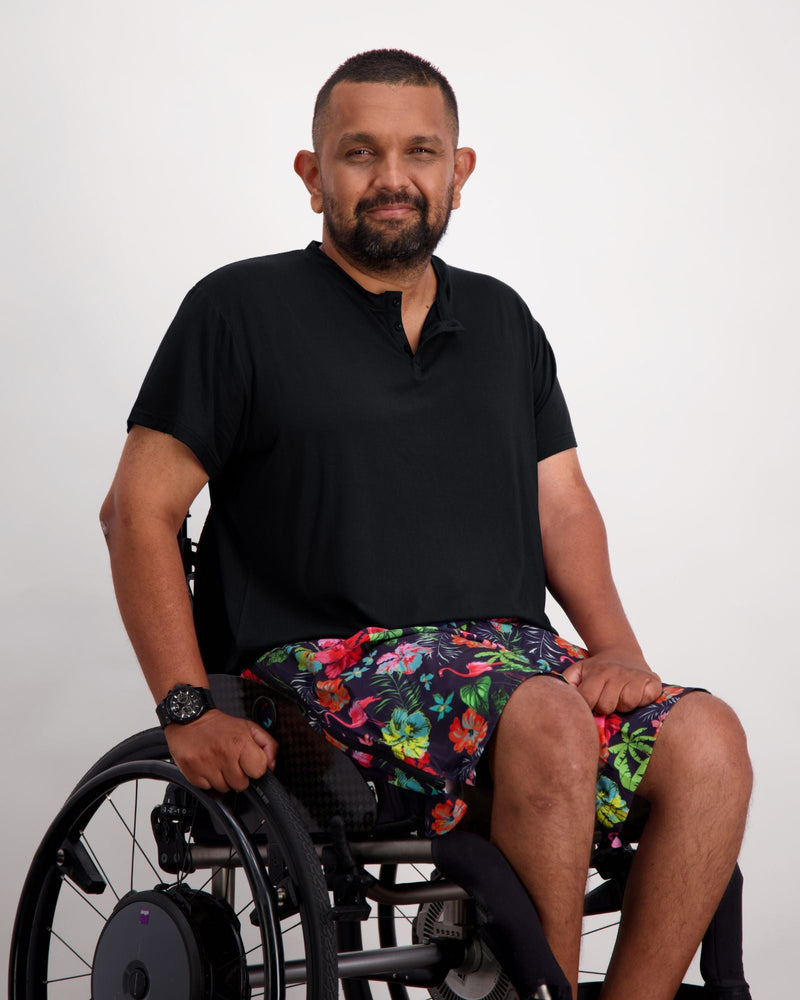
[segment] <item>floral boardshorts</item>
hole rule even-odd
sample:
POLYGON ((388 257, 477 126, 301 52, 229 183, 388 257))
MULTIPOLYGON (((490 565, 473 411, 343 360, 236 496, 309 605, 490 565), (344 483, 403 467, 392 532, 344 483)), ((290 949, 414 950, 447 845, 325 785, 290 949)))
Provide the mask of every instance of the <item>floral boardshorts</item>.
MULTIPOLYGON (((548 631, 513 619, 491 619, 391 629, 368 627, 347 638, 320 639, 281 646, 266 652, 244 676, 278 685, 299 704, 309 723, 362 767, 380 771, 392 785, 426 794, 426 830, 429 836, 446 833, 462 819, 467 805, 458 795, 460 786, 475 784, 477 767, 504 707, 514 690, 532 675, 559 674, 587 652, 548 631)), ((614 844, 648 764, 660 725, 672 706, 692 688, 664 686, 657 701, 628 712, 595 717, 600 737, 596 805, 597 822, 614 844)))

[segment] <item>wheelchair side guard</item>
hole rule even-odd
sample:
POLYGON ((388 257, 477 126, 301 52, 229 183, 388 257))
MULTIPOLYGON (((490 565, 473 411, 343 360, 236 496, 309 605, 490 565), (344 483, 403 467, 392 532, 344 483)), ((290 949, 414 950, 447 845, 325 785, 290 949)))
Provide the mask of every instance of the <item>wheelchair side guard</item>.
POLYGON ((230 714, 253 719, 270 731, 284 751, 278 753, 275 775, 289 792, 294 805, 311 835, 327 833, 334 817, 341 816, 350 835, 360 836, 368 834, 375 826, 378 808, 375 795, 355 763, 309 726, 298 707, 286 698, 276 695, 262 683, 230 675, 210 675, 212 695, 217 706, 230 714))
POLYGON ((742 900, 743 876, 737 863, 724 894, 703 940, 701 951, 700 966, 702 976, 707 985, 708 994, 714 1000, 751 1000, 749 985, 744 977, 742 953, 742 900))
POLYGON ((571 989, 545 938, 535 906, 513 870, 501 852, 492 844, 476 834, 455 830, 432 841, 432 856, 437 869, 445 876, 468 890, 482 910, 485 920, 479 931, 506 972, 522 999, 549 995, 541 989, 545 986, 552 1000, 568 1000, 571 996, 571 989))

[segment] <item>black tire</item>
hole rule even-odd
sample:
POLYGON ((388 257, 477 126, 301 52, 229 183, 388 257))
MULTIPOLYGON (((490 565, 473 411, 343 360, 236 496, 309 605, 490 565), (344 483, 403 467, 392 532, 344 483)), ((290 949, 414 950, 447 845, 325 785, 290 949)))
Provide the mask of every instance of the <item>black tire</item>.
MULTIPOLYGON (((120 976, 129 976, 125 947, 113 943, 125 938, 137 911, 167 929, 166 939, 175 938, 185 981, 160 987, 171 1000, 199 996, 223 1000, 241 1000, 262 995, 281 998, 294 947, 293 977, 306 982, 306 996, 315 1000, 335 1000, 338 987, 335 946, 328 895, 313 846, 278 781, 271 775, 239 795, 223 796, 193 788, 173 765, 160 759, 165 754, 163 735, 158 730, 132 737, 100 759, 55 818, 36 853, 23 888, 12 940, 9 985, 9 1000, 58 1000, 89 995, 93 981, 97 998, 110 990, 103 976, 121 984, 120 976), (199 868, 179 861, 168 875, 158 853, 165 843, 153 836, 150 807, 158 816, 169 815, 168 828, 177 807, 184 827, 173 855, 184 858, 188 843, 199 868), (233 907, 209 887, 232 877, 239 897, 233 907), (259 845, 268 858, 268 870, 259 856, 259 845), (163 807, 167 794, 178 806, 163 807)), ((157 996, 164 960, 151 954, 140 974, 151 997, 157 996)), ((126 990, 118 996, 133 996, 145 986, 131 987, 126 978, 126 990)))

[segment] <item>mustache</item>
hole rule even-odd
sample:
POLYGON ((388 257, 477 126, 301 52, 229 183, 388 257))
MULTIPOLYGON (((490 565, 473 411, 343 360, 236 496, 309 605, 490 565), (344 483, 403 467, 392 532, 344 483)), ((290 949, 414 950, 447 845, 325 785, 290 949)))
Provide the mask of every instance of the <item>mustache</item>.
POLYGON ((399 204, 410 205, 423 213, 427 207, 427 202, 422 194, 412 194, 402 189, 393 193, 387 192, 360 200, 355 206, 354 215, 358 217, 375 208, 399 204))

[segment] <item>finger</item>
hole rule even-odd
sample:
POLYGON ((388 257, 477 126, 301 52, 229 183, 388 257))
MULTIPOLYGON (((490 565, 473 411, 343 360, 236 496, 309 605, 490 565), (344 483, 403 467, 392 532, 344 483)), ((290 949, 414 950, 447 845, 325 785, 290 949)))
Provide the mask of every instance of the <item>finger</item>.
POLYGON ((193 775, 193 772, 189 772, 181 768, 180 768, 185 777, 196 787, 202 790, 208 790, 212 788, 212 784, 204 777, 198 773, 193 775))
POLYGON ((250 778, 259 778, 264 774, 268 766, 268 758, 266 752, 254 742, 250 742, 243 749, 239 759, 239 765, 244 775, 250 778))
POLYGON ((211 788, 212 784, 205 775, 203 767, 191 757, 184 758, 178 754, 172 751, 171 755, 174 762, 183 775, 192 785, 203 790, 207 790, 211 788))
POLYGON ((619 710, 627 712, 651 703, 661 694, 661 681, 656 677, 649 675, 640 682, 638 680, 629 682, 625 685, 620 693, 619 710))
POLYGON ((628 712, 648 702, 644 697, 644 686, 629 682, 621 688, 618 697, 618 703, 616 708, 610 711, 628 712))
POLYGON ((607 716, 618 710, 621 710, 620 701, 620 691, 618 684, 606 682, 596 698, 593 707, 593 712, 598 715, 607 716))
POLYGON ((238 761, 227 761, 223 768, 222 775, 226 788, 217 788, 218 791, 244 791, 249 785, 249 777, 242 769, 238 761))
POLYGON ((584 673, 580 682, 577 686, 580 693, 594 713, 600 712, 599 703, 603 700, 607 685, 607 682, 602 673, 584 673))
POLYGON ((653 675, 647 679, 644 695, 646 698, 645 704, 655 701, 662 694, 662 683, 660 677, 653 675))
POLYGON ((204 769, 193 768, 185 770, 181 768, 182 772, 187 779, 196 787, 203 790, 215 790, 222 793, 226 793, 229 789, 224 777, 220 770, 216 767, 211 766, 204 769))
POLYGON ((560 675, 573 686, 580 686, 584 676, 583 661, 578 661, 567 667, 560 675))
POLYGON ((278 743, 276 739, 267 731, 262 727, 253 724, 250 728, 250 733, 253 741, 269 754, 271 750, 273 756, 277 753, 278 743))

